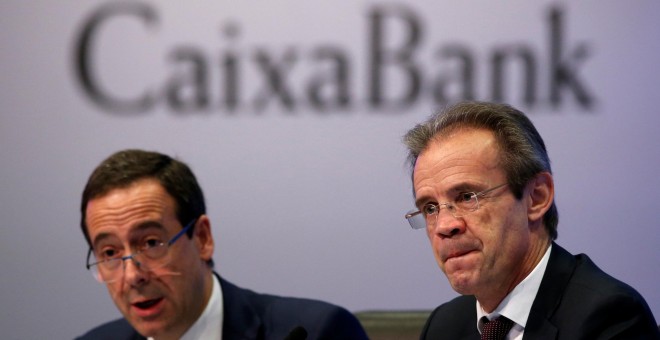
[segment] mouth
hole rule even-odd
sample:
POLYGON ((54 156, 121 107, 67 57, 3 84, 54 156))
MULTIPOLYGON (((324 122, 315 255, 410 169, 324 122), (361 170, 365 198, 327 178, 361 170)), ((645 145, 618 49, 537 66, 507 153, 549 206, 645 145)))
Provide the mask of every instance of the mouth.
POLYGON ((154 306, 161 301, 162 301, 162 298, 157 298, 159 299, 155 299, 147 300, 131 304, 135 307, 143 310, 148 309, 154 306))
POLYGON ((445 261, 449 261, 450 260, 459 258, 465 256, 475 251, 473 250, 462 250, 464 251, 459 251, 453 252, 449 254, 445 257, 445 261))
POLYGON ((141 300, 136 302, 131 303, 131 307, 132 307, 135 313, 141 317, 152 317, 158 314, 162 308, 164 299, 163 296, 159 298, 145 300, 141 300))

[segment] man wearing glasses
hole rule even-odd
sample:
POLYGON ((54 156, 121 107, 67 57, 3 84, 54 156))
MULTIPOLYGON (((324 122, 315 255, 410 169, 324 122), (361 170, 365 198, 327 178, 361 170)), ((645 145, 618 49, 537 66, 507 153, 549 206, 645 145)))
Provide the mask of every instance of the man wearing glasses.
POLYGON ((643 298, 631 287, 605 274, 584 254, 573 256, 554 242, 557 236, 558 213, 554 201, 554 185, 549 160, 543 140, 529 119, 522 113, 507 105, 468 102, 456 105, 416 126, 405 135, 404 141, 409 151, 416 207, 405 215, 413 229, 426 229, 436 260, 452 286, 461 296, 436 308, 430 316, 422 332, 421 339, 591 339, 611 338, 632 339, 659 339, 660 335, 652 313, 643 298))
POLYGON ((125 318, 94 328, 80 339, 278 339, 366 339, 366 335, 356 318, 343 308, 320 301, 259 294, 236 286, 226 281, 214 272, 212 258, 214 247, 210 218, 206 215, 203 193, 194 175, 186 164, 162 154, 138 150, 124 150, 114 154, 100 164, 91 175, 83 192, 81 208, 81 228, 90 248, 87 257, 87 268, 98 281, 106 285, 112 299, 125 318))

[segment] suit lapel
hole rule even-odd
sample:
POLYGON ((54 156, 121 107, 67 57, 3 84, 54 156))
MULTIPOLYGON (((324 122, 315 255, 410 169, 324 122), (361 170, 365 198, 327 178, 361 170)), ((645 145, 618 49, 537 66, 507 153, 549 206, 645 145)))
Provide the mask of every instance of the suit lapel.
POLYGON ((524 339, 556 339, 558 330, 551 320, 562 299, 565 290, 572 276, 576 266, 576 262, 573 256, 560 246, 553 242, 550 257, 539 290, 531 308, 529 317, 524 332, 524 339))
POLYGON ((224 280, 218 275, 214 273, 218 278, 222 287, 223 301, 223 339, 229 340, 238 339, 263 339, 263 323, 253 305, 251 303, 247 291, 244 290, 224 280))

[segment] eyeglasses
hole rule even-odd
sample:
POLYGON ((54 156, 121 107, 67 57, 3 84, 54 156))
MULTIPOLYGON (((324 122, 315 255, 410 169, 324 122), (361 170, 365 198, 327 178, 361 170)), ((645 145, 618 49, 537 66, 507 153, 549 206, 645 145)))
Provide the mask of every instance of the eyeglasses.
POLYGON ((132 255, 120 256, 118 251, 114 249, 105 250, 99 254, 95 254, 92 248, 89 249, 87 257, 86 268, 90 271, 97 281, 104 283, 109 283, 119 280, 123 275, 125 265, 125 261, 131 259, 137 268, 144 271, 149 271, 161 268, 170 262, 170 258, 168 251, 175 242, 195 225, 196 217, 168 241, 164 242, 156 237, 147 238, 132 255), (90 264, 92 254, 97 261, 90 264))
POLYGON ((502 187, 506 186, 509 183, 504 183, 480 192, 464 192, 457 195, 453 202, 439 203, 427 203, 419 210, 414 209, 406 213, 405 217, 413 229, 421 229, 435 225, 440 211, 443 206, 456 218, 463 217, 479 209, 479 197, 483 197, 488 193, 502 187))

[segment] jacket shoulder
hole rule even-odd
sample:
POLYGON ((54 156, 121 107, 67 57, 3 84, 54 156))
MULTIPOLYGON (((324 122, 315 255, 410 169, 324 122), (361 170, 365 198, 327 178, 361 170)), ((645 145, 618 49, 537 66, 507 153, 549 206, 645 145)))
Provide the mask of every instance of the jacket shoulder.
POLYGON ((133 340, 146 339, 140 335, 139 335, 125 319, 121 318, 101 325, 94 328, 76 339, 80 340, 133 340))
POLYGON ((307 339, 335 339, 358 340, 367 339, 366 333, 355 316, 347 310, 339 306, 320 300, 272 295, 260 293, 236 286, 225 280, 221 279, 225 304, 225 322, 223 327, 227 328, 228 333, 243 332, 232 328, 236 325, 251 325, 262 328, 257 332, 267 339, 284 339, 294 328, 303 327, 308 333, 307 339), (241 311, 242 317, 231 316, 237 311, 241 311))
POLYGON ((308 333, 308 339, 344 339, 348 340, 352 339, 356 340, 367 339, 366 334, 361 325, 355 316, 347 310, 342 307, 323 301, 311 299, 265 295, 265 298, 268 302, 264 310, 265 320, 267 327, 274 330, 280 328, 279 325, 291 325, 291 327, 287 326, 284 330, 288 333, 293 328, 299 326, 303 327, 308 333))
POLYGON ((423 329, 420 339, 436 339, 440 338, 455 339, 479 339, 479 335, 476 324, 476 300, 474 296, 460 296, 437 307, 430 315, 423 329))
MULTIPOLYGON (((631 286, 611 276, 603 271, 585 254, 575 255, 577 265, 571 283, 567 287, 563 297, 564 313, 558 311, 556 318, 562 318, 562 315, 572 314, 568 319, 582 319, 580 324, 575 326, 585 332, 588 337, 605 337, 642 338, 655 334, 656 339, 660 337, 656 322, 645 299, 631 286)), ((562 330, 560 326, 560 335, 562 330)))
POLYGON ((607 338, 618 337, 635 339, 654 334, 658 336, 657 324, 645 300, 634 288, 604 272, 586 254, 572 255, 554 243, 550 261, 530 314, 525 332, 535 333, 552 328, 560 338, 607 338))

